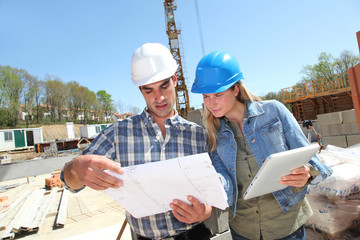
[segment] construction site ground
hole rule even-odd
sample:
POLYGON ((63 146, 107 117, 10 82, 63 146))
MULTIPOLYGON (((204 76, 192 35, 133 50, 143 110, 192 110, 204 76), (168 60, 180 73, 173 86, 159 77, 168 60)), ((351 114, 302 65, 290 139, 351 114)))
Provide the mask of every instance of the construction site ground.
MULTIPOLYGON (((60 239, 74 240, 87 239, 116 239, 119 233, 125 218, 124 209, 105 193, 88 188, 76 194, 69 193, 67 215, 66 222, 64 227, 54 227, 62 191, 60 188, 51 201, 48 208, 47 213, 43 222, 36 231, 24 231, 20 234, 15 234, 15 239, 60 239)), ((0 193, 0 196, 7 196, 7 200, 0 203, 0 214, 8 209, 12 203, 28 190, 34 191, 45 188, 45 178, 51 177, 51 173, 27 178, 22 178, 0 182, 0 186, 19 185, 0 193)), ((128 224, 121 239, 127 240, 131 240, 131 234, 128 224)), ((5 231, 4 226, 0 226, 0 238, 5 231)), ((45 194, 44 197, 45 199, 48 194, 45 194)))
MULTIPOLYGON (((51 201, 45 219, 37 231, 25 231, 15 235, 15 239, 35 239, 39 240, 58 239, 74 240, 93 239, 116 239, 119 233, 125 218, 124 209, 105 193, 88 188, 86 188, 77 194, 69 193, 68 198, 68 205, 66 222, 64 227, 54 227, 60 200, 61 199, 62 189, 58 191, 51 201)), ((28 190, 34 191, 38 189, 45 189, 45 179, 51 177, 51 171, 47 174, 33 176, 18 178, 0 182, 0 188, 6 186, 17 186, 4 191, 0 192, 0 197, 6 196, 7 200, 0 202, 0 215, 8 209, 22 194, 28 190)), ((44 141, 53 141, 59 139, 67 139, 67 131, 65 123, 57 125, 48 125, 42 126, 44 141)), ((20 164, 25 161, 30 161, 45 157, 44 153, 37 153, 32 149, 19 151, 3 152, 0 155, 10 155, 12 163, 16 163, 20 164)), ((131 234, 129 226, 127 224, 121 240, 131 240, 131 234)), ((80 128, 81 124, 74 124, 74 130, 75 138, 80 138, 80 128)), ((2 226, 0 221, 0 239, 6 229, 2 226)), ((50 190, 47 190, 44 196, 46 198, 50 190)))

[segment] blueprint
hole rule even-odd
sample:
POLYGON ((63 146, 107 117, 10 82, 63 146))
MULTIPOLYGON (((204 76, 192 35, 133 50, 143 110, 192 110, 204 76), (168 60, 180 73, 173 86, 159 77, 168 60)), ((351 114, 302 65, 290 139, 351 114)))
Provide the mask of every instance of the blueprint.
POLYGON ((135 218, 139 218, 165 212, 171 210, 170 204, 175 198, 190 204, 186 197, 191 194, 201 202, 223 210, 228 207, 227 201, 227 197, 220 179, 215 170, 207 153, 202 153, 163 161, 155 162, 133 166, 124 167, 124 174, 120 175, 109 171, 108 173, 123 180, 124 185, 118 189, 110 188, 103 191, 112 197, 135 218))

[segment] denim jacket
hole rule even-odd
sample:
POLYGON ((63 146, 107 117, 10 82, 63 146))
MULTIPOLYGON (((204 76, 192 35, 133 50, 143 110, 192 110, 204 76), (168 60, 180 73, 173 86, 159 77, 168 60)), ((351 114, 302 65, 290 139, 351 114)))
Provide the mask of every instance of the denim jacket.
MULTIPOLYGON (((243 119, 243 131, 247 142, 260 168, 267 155, 275 153, 306 146, 310 144, 295 119, 287 108, 280 102, 273 100, 268 101, 254 102, 246 102, 248 117, 243 119)), ((228 203, 231 208, 235 217, 236 205, 238 197, 238 189, 236 177, 236 158, 237 146, 235 141, 233 132, 224 119, 221 119, 217 137, 217 146, 216 151, 210 153, 214 166, 223 182, 228 198, 228 203)), ((305 188, 300 191, 293 191, 293 187, 290 186, 282 190, 272 193, 284 213, 304 198, 307 188, 305 188)), ((316 156, 313 156, 309 163, 317 170, 321 173, 310 184, 319 182, 332 174, 332 169, 320 162, 316 156)))

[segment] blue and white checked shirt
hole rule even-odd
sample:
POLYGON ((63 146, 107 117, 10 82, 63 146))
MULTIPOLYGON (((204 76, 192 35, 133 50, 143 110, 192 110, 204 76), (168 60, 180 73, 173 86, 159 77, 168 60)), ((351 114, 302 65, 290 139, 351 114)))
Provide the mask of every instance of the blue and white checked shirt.
MULTIPOLYGON (((165 124, 166 132, 166 136, 164 140, 160 129, 157 124, 153 123, 153 117, 145 110, 139 115, 135 115, 129 118, 116 122, 105 129, 97 136, 89 147, 83 151, 83 154, 92 154, 103 155, 115 161, 120 163, 122 167, 165 160, 200 153, 207 152, 207 140, 204 130, 198 125, 181 118, 177 113, 172 117, 166 120, 165 124)), ((158 239, 176 235, 193 227, 196 224, 188 224, 178 221, 169 210, 168 212, 137 219, 126 213, 126 217, 134 232, 147 238, 158 239)))

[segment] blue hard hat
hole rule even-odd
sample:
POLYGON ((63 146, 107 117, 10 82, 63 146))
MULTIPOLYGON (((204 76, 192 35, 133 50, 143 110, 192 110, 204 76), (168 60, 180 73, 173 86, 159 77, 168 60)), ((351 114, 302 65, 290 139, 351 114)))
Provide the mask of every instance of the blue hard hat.
POLYGON ((239 66, 238 62, 235 57, 228 53, 221 51, 215 51, 203 57, 198 64, 196 70, 196 74, 194 82, 191 89, 191 92, 196 93, 217 93, 225 91, 235 84, 237 82, 244 78, 239 66))

